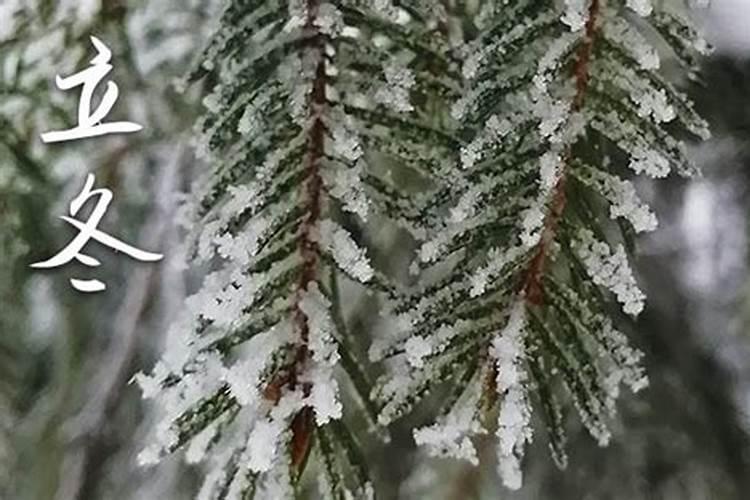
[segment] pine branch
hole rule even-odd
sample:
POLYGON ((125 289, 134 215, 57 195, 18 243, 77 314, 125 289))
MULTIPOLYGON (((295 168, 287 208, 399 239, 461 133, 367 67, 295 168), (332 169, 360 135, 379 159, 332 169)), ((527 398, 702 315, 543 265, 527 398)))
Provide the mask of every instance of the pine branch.
MULTIPOLYGON (((395 193, 368 156, 391 139, 390 132, 397 129, 413 141, 395 154, 397 160, 422 149, 428 136, 449 143, 451 139, 422 119, 425 97, 437 90, 434 75, 422 67, 418 54, 439 52, 421 24, 400 22, 401 10, 386 2, 300 0, 230 2, 222 14, 218 30, 208 42, 188 80, 205 79, 210 89, 204 100, 206 111, 197 126, 198 153, 211 165, 186 208, 191 221, 185 255, 212 268, 201 289, 188 299, 189 311, 173 327, 184 339, 181 346, 170 346, 150 375, 136 376, 147 397, 155 399, 162 417, 154 443, 140 455, 145 464, 186 446, 191 461, 206 460, 211 466, 199 496, 292 496, 311 458, 321 458, 329 476, 342 467, 350 472, 324 485, 330 493, 366 497, 372 489, 355 451, 356 441, 339 421, 345 415, 335 369, 341 367, 361 394, 370 390, 353 352, 338 340, 346 337, 346 326, 337 311, 344 299, 322 280, 333 272, 369 289, 394 296, 395 284, 371 265, 367 252, 337 216, 337 206, 364 222, 380 204, 371 203, 372 185, 383 187, 377 195, 383 207, 396 204, 395 193), (350 451, 336 468, 327 454, 336 447, 350 451), (367 73, 375 67, 381 73, 376 77, 367 73), (335 432, 321 434, 329 425, 335 432)), ((372 414, 372 401, 363 401, 372 414)))
MULTIPOLYGON (((462 141, 453 165, 446 164, 429 177, 438 186, 416 204, 417 216, 400 214, 421 245, 412 269, 424 273, 420 284, 390 304, 390 339, 379 340, 371 350, 372 360, 386 359, 393 369, 379 383, 375 394, 384 401, 380 421, 385 425, 408 411, 426 397, 478 359, 479 375, 433 424, 414 431, 415 439, 432 454, 478 461, 473 440, 483 433, 495 431, 500 475, 509 488, 521 487, 521 462, 526 444, 533 438, 531 397, 534 392, 551 437, 553 457, 559 465, 565 465, 558 385, 564 387, 563 397, 572 402, 589 433, 603 446, 611 439, 606 422, 614 416, 621 382, 635 393, 648 383, 639 363, 642 356, 612 324, 612 295, 627 315, 636 316, 645 305, 621 243, 611 249, 613 230, 603 224, 592 197, 604 198, 623 233, 655 230, 656 217, 638 197, 631 181, 621 178, 615 164, 626 162, 633 172, 661 178, 673 169, 686 176, 694 171, 684 153, 683 132, 707 137, 706 123, 692 112, 692 104, 658 75, 659 55, 621 9, 630 8, 645 19, 655 10, 649 2, 566 1, 562 4, 525 0, 508 7, 501 2, 485 1, 476 22, 478 34, 455 54, 461 59, 463 95, 452 102, 451 113, 462 141), (494 426, 479 418, 490 408, 498 413, 494 426)), ((681 33, 675 50, 693 55, 706 51, 696 32, 673 20, 665 38, 681 33)), ((659 21, 671 16, 654 14, 659 21)))
MULTIPOLYGON (((543 225, 542 235, 535 251, 523 285, 523 294, 526 301, 533 305, 542 305, 544 292, 541 284, 549 246, 553 243, 559 222, 565 210, 567 200, 566 196, 567 168, 562 166, 562 171, 559 176, 551 195, 551 207, 543 225)), ((589 71, 589 65, 597 35, 597 25, 599 13, 601 6, 600 0, 592 0, 589 6, 585 29, 584 41, 579 46, 574 65, 573 73, 575 80, 576 91, 572 101, 571 113, 578 113, 581 109, 588 89, 590 76, 589 71)), ((564 154, 563 165, 569 164, 574 156, 570 145, 564 154)))

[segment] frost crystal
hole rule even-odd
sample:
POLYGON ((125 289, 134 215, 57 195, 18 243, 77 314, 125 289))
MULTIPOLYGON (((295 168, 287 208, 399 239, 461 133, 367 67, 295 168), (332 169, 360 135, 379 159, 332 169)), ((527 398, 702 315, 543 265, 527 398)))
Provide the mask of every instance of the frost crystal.
POLYGON ((400 18, 398 8, 393 4, 392 0, 373 0, 372 3, 371 8, 376 12, 386 19, 397 24, 400 18))
POLYGON ((491 249, 488 254, 488 264, 484 267, 479 269, 471 276, 470 281, 471 286, 470 293, 471 297, 477 297, 484 294, 490 282, 498 277, 503 269, 509 264, 525 253, 525 248, 515 246, 503 251, 497 248, 491 249))
POLYGON ((670 165, 669 160, 658 151, 641 148, 636 148, 632 153, 631 160, 628 167, 638 174, 643 173, 652 177, 657 178, 666 177, 670 171, 670 165))
POLYGON ((626 5, 639 15, 643 17, 649 16, 653 11, 653 6, 651 0, 627 0, 626 5))
POLYGON ((317 283, 311 283, 303 294, 299 302, 299 308, 307 318, 308 330, 308 346, 311 351, 314 365, 308 375, 312 386, 309 403, 314 409, 318 425, 323 425, 332 419, 340 419, 342 414, 342 406, 339 400, 339 392, 338 385, 333 375, 333 369, 340 359, 334 334, 335 327, 331 318, 329 311, 331 304, 319 289, 317 283))
POLYGON ((409 364, 416 368, 422 368, 424 364, 423 358, 430 355, 434 349, 430 340, 420 336, 415 336, 408 339, 405 343, 404 348, 409 364))
POLYGON ((582 166, 580 171, 576 170, 575 174, 583 183, 591 187, 610 202, 610 217, 615 218, 622 217, 629 221, 636 232, 646 232, 656 230, 658 223, 657 218, 647 205, 641 201, 632 182, 624 180, 600 170, 582 166))
POLYGON ((639 96, 634 96, 633 99, 639 107, 638 112, 639 116, 644 117, 652 116, 655 121, 666 123, 672 121, 676 116, 674 108, 670 105, 666 94, 663 89, 657 92, 647 93, 645 92, 639 96))
POLYGON ((363 151, 361 146, 360 139, 353 129, 354 125, 352 119, 348 117, 344 123, 337 123, 332 128, 332 133, 333 143, 332 145, 333 153, 343 158, 352 162, 356 162, 363 155, 363 151))
POLYGON ((325 220, 320 223, 319 231, 321 244, 326 251, 330 253, 336 262, 348 275, 361 282, 365 283, 372 279, 374 272, 371 266, 365 250, 358 247, 347 231, 331 220, 325 220))
POLYGON ((335 36, 340 33, 344 26, 342 13, 333 4, 325 2, 320 5, 318 9, 318 14, 315 20, 315 25, 319 27, 321 32, 325 34, 335 36))
POLYGON ((569 26, 572 31, 580 31, 585 25, 587 18, 588 0, 565 0, 566 9, 564 14, 561 19, 563 23, 569 26))
POLYGON ((604 24, 603 28, 605 36, 612 40, 632 55, 639 64, 642 70, 655 70, 660 68, 660 59, 658 53, 654 47, 650 45, 643 36, 628 23, 621 19, 614 19, 609 22, 604 24))
POLYGON ((430 426, 415 429, 413 433, 415 442, 419 446, 424 446, 430 455, 438 457, 449 457, 467 461, 476 466, 479 462, 476 449, 471 438, 485 433, 477 418, 478 414, 477 408, 481 395, 481 385, 478 380, 473 380, 458 402, 442 420, 430 426))
POLYGON ((189 464, 196 464, 202 461, 211 442, 217 434, 220 421, 215 421, 198 434, 191 442, 185 453, 185 461, 189 464))
POLYGON ((414 108, 410 101, 410 89, 415 85, 415 77, 411 70, 401 64, 397 60, 392 60, 384 69, 386 84, 380 87, 377 91, 374 97, 375 101, 397 112, 408 112, 413 110, 414 108))
POLYGON ((641 364, 643 353, 629 345, 627 338, 623 333, 615 329, 608 317, 601 320, 602 330, 600 334, 603 341, 602 356, 611 356, 616 366, 608 376, 611 384, 624 383, 635 394, 648 386, 648 379, 641 364))
POLYGON ((335 365, 339 358, 334 337, 335 328, 329 312, 330 302, 322 293, 317 284, 313 282, 303 294, 299 302, 299 308, 306 315, 309 332, 308 345, 313 354, 313 360, 322 364, 335 365))
POLYGON ((363 220, 367 220, 370 208, 370 202, 365 191, 365 186, 361 176, 364 169, 364 165, 363 161, 359 161, 354 167, 345 167, 337 169, 334 179, 330 182, 331 195, 342 201, 345 210, 349 212, 357 214, 363 220))
POLYGON ((246 467, 255 472, 267 472, 272 468, 274 460, 276 456, 280 438, 284 430, 284 422, 270 418, 257 422, 250 435, 247 442, 247 449, 252 450, 246 467))
POLYGON ((534 204, 525 210, 522 217, 522 232, 519 237, 526 248, 531 248, 537 245, 541 239, 545 218, 545 209, 547 197, 543 195, 538 197, 534 204))
POLYGON ((562 170, 562 161, 558 153, 554 151, 551 151, 544 154, 540 159, 540 185, 542 192, 548 193, 552 191, 552 190, 558 182, 559 177, 562 170))
POLYGON ((524 301, 517 301, 511 310, 507 325, 503 330, 492 342, 490 354, 495 361, 497 391, 501 398, 497 429, 498 445, 497 451, 499 473, 504 484, 511 489, 519 489, 522 484, 522 473, 520 467, 520 461, 523 456, 525 444, 531 441, 532 431, 530 425, 531 409, 528 402, 525 385, 526 375, 524 365, 524 340, 526 324, 524 301))
POLYGON ((287 324, 282 324, 266 332, 256 335, 248 341, 248 351, 252 353, 236 363, 230 368, 225 370, 222 379, 228 383, 231 392, 241 406, 256 405, 260 399, 259 385, 263 371, 272 360, 272 355, 285 345, 292 341, 291 329, 287 324))
POLYGON ((636 316, 641 312, 644 306, 645 296, 638 287, 629 265, 623 245, 617 245, 616 251, 612 253, 608 244, 596 239, 590 230, 581 230, 575 248, 583 263, 589 275, 595 283, 608 289, 614 293, 621 304, 625 313, 636 316))
POLYGON ((262 92, 259 96, 254 99, 245 109, 238 123, 237 130, 240 134, 247 135, 255 135, 262 129, 264 122, 263 118, 264 112, 270 104, 271 92, 262 92))

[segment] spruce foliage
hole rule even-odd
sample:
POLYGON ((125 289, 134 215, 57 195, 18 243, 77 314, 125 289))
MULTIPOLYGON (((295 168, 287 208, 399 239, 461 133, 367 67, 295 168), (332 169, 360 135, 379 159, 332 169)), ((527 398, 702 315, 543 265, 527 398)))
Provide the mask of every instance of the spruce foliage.
POLYGON ((185 446, 188 461, 207 461, 208 470, 199 499, 293 497, 311 455, 322 470, 324 495, 337 498, 374 496, 356 434, 343 421, 345 401, 356 400, 375 425, 386 426, 434 393, 443 409, 432 424, 414 430, 415 441, 433 454, 479 462, 473 439, 488 432, 496 435, 499 474, 508 488, 521 487, 523 450, 532 437, 534 407, 548 433, 551 453, 558 466, 566 466, 563 407, 572 403, 588 432, 603 446, 610 440, 608 425, 622 384, 636 393, 648 384, 639 353, 616 326, 624 320, 613 305, 635 318, 645 305, 627 258, 633 234, 656 229, 656 217, 637 195, 631 176, 693 175, 683 139, 709 136, 705 122, 695 113, 689 100, 659 73, 660 57, 650 40, 658 36, 694 79, 698 57, 709 49, 680 11, 645 0, 483 1, 478 16, 458 20, 437 1, 339 0, 231 0, 221 14, 216 29, 184 84, 203 83, 205 112, 196 127, 196 149, 209 166, 186 206, 186 259, 210 268, 199 291, 190 298, 167 349, 150 375, 136 375, 146 397, 153 398, 161 414, 154 442, 139 457, 146 464, 185 446), (382 297, 382 325, 358 334, 373 337, 369 358, 387 369, 371 390, 367 371, 355 357, 337 285, 344 278, 382 297), (385 224, 385 219, 408 232, 417 243, 411 284, 377 270, 358 236, 364 223, 385 224), (417 175, 425 186, 417 195, 396 184, 388 170, 417 175), (350 378, 358 398, 343 397, 340 373, 350 378))

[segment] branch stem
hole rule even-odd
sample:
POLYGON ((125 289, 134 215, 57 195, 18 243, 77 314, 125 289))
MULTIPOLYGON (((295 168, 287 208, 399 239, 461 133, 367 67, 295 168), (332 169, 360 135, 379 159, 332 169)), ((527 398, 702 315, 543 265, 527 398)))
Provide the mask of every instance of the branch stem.
MULTIPOLYGON (((564 155, 562 171, 550 197, 550 209, 545 219, 541 238, 535 249, 522 285, 522 290, 527 304, 539 306, 544 302, 543 278, 548 258, 549 249, 554 240, 567 203, 566 191, 567 175, 567 168, 573 157, 572 146, 568 146, 564 155)), ((590 65, 592 53, 598 30, 597 24, 601 8, 601 0, 592 0, 589 8, 584 37, 578 49, 573 71, 576 87, 576 92, 571 105, 571 112, 575 113, 582 109, 589 84, 590 76, 590 65)))

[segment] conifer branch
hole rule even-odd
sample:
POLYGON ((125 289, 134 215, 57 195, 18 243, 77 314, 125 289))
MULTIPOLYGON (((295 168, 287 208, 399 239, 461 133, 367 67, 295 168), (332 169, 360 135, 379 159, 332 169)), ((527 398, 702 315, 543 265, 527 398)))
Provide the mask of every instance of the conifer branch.
MULTIPOLYGON (((533 305, 541 305, 543 301, 542 277, 547 257, 548 249, 554 239, 557 228, 565 210, 567 199, 566 192, 566 186, 568 174, 568 167, 573 157, 572 146, 568 146, 564 154, 563 167, 551 196, 551 208, 545 219, 542 235, 528 269, 523 286, 524 300, 533 305)), ((581 110, 589 84, 590 61, 597 35, 597 24, 602 0, 591 0, 585 25, 585 35, 578 49, 573 70, 576 91, 572 101, 571 113, 576 113, 581 110)))

